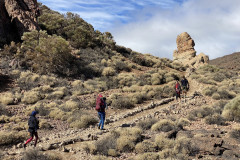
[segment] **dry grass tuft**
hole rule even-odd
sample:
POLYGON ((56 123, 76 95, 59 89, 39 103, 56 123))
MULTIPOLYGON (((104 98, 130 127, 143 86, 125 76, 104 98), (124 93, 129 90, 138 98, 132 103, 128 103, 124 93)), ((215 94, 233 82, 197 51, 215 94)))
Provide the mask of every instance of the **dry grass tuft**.
POLYGON ((158 131, 167 132, 173 130, 175 127, 175 123, 173 121, 165 119, 161 120, 153 125, 151 128, 152 131, 158 131))

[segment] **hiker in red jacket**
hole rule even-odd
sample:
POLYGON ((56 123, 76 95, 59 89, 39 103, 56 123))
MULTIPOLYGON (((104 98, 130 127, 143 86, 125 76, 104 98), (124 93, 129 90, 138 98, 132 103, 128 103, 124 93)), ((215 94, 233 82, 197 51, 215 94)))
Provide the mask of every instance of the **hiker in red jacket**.
POLYGON ((178 102, 178 98, 181 103, 181 87, 178 79, 176 79, 175 89, 176 93, 176 99, 178 102))
POLYGON ((99 126, 98 124, 98 129, 104 130, 105 113, 105 111, 106 107, 107 109, 106 98, 104 97, 100 94, 99 94, 96 101, 96 110, 98 111, 98 115, 100 119, 99 126))

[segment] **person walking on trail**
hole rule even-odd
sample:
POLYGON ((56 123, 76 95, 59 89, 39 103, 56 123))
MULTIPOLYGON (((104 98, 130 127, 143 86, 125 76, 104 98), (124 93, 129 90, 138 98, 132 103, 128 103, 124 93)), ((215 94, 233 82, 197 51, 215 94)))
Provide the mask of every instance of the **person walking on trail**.
POLYGON ((181 86, 178 79, 176 79, 175 89, 176 95, 176 99, 178 102, 178 98, 181 103, 181 86))
POLYGON ((26 145, 30 142, 31 142, 35 135, 35 140, 34 147, 36 147, 38 139, 38 135, 37 131, 39 128, 39 122, 37 118, 36 117, 37 111, 33 111, 30 116, 28 122, 29 127, 28 131, 30 134, 31 138, 30 138, 25 142, 24 147, 25 149, 26 147, 26 145))
POLYGON ((98 129, 104 130, 105 113, 105 111, 106 107, 107 109, 106 98, 104 97, 100 94, 99 94, 96 101, 96 109, 98 112, 98 114, 100 121, 98 125, 98 129))
POLYGON ((182 81, 181 79, 182 92, 184 100, 185 103, 186 101, 186 96, 187 92, 189 89, 189 83, 185 76, 184 75, 182 81))

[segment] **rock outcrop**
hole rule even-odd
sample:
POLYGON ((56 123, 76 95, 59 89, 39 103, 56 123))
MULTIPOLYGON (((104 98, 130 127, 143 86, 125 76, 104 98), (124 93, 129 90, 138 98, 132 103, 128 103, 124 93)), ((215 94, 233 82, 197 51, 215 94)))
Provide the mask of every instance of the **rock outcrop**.
POLYGON ((196 52, 194 48, 195 44, 193 39, 191 37, 187 32, 184 32, 177 36, 176 44, 177 42, 177 50, 174 51, 173 55, 173 59, 174 61, 182 63, 187 66, 196 68, 201 65, 205 64, 209 62, 209 57, 203 53, 201 53, 198 55, 196 55, 196 52))
POLYGON ((37 21, 37 17, 39 16, 39 11, 38 7, 37 0, 0 0, 0 48, 4 43, 8 43, 12 41, 19 41, 24 32, 34 30, 39 28, 37 21))

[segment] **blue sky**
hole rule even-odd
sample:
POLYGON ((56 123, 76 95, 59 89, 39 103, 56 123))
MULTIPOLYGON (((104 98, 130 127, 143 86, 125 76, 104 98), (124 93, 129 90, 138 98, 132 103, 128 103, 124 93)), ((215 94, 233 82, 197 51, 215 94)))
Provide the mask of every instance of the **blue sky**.
POLYGON ((198 53, 202 52, 208 55, 211 59, 235 52, 240 50, 240 23, 240 1, 238 0, 180 0, 70 0, 60 0, 56 1, 48 0, 37 0, 52 9, 61 13, 71 12, 79 14, 84 20, 93 25, 94 28, 103 32, 108 31, 112 33, 117 44, 125 46, 142 53, 149 53, 153 55, 161 57, 172 58, 173 51, 176 49, 176 39, 177 35, 183 32, 188 32, 194 40, 196 45, 195 48, 198 53))

